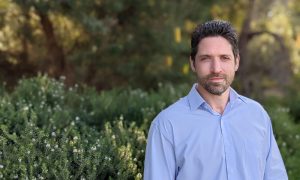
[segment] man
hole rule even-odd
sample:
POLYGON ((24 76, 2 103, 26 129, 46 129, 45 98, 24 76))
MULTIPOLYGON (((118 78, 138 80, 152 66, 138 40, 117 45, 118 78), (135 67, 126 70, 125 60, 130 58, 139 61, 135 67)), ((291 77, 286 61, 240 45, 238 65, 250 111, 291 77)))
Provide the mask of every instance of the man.
POLYGON ((144 175, 144 180, 267 180, 284 180, 288 179, 286 171, 274 136, 270 119, 267 113, 259 103, 240 95, 230 87, 239 65, 239 57, 237 35, 229 22, 213 20, 198 26, 192 34, 191 45, 190 65, 197 78, 197 82, 192 88, 188 95, 161 112, 152 123, 149 132, 146 153, 144 175))

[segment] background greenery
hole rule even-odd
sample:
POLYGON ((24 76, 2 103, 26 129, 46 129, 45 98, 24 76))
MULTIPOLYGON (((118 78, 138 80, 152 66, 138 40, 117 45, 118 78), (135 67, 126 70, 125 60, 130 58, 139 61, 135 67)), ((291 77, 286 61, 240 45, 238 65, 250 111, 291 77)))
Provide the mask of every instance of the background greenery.
MULTIPOLYGON (((157 91, 147 92, 140 89, 119 89, 99 92, 87 87, 77 86, 66 88, 62 80, 57 81, 46 76, 40 76, 36 78, 21 80, 13 92, 7 92, 3 87, 1 91, 0 114, 0 177, 7 179, 120 179, 142 179, 143 165, 146 141, 146 133, 152 120, 156 114, 168 105, 187 93, 190 87, 186 85, 177 86, 169 85, 161 85, 157 91)), ((295 115, 289 111, 289 107, 271 103, 272 99, 264 103, 268 110, 272 119, 275 135, 291 180, 300 179, 300 154, 298 150, 300 143, 300 126, 296 121, 295 115)), ((299 92, 296 97, 300 97, 299 92)))
POLYGON ((61 0, 57 1, 39 0, 0 0, 0 79, 13 87, 21 77, 31 77, 41 73, 57 78, 63 75, 66 79, 65 83, 71 85, 83 83, 95 87, 99 90, 130 86, 147 90, 157 89, 159 82, 166 83, 174 83, 193 82, 193 74, 189 72, 190 35, 194 27, 199 23, 212 19, 223 19, 231 22, 239 34, 241 62, 235 88, 247 96, 262 98, 266 95, 271 94, 281 95, 287 93, 286 87, 291 85, 294 78, 299 77, 300 59, 300 3, 296 0, 179 0, 149 0, 145 1, 133 0, 120 0, 116 1, 104 0, 61 0))
POLYGON ((222 19, 230 21, 238 31, 241 61, 240 68, 233 86, 242 94, 260 101, 267 109, 272 118, 277 141, 279 145, 291 179, 300 179, 300 161, 299 148, 300 124, 300 1, 296 0, 162 0, 120 0, 116 1, 106 0, 61 0, 57 1, 41 0, 0 0, 0 80, 2 84, 0 88, 0 178, 17 179, 141 179, 147 131, 154 116, 162 109, 186 94, 194 80, 194 75, 190 72, 188 63, 190 34, 197 24, 212 19, 222 19))

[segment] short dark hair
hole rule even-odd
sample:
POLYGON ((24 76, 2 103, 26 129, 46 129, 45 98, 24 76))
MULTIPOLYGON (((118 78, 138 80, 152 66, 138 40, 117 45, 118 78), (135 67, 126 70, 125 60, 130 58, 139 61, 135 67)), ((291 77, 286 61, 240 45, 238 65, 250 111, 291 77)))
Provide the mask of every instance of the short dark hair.
POLYGON ((233 53, 235 58, 237 58, 239 53, 238 44, 238 40, 237 35, 235 30, 229 22, 220 20, 212 20, 198 25, 193 32, 191 38, 191 53, 190 55, 192 60, 195 60, 195 57, 197 53, 198 47, 199 42, 204 38, 209 37, 220 36, 224 38, 231 44, 233 53))

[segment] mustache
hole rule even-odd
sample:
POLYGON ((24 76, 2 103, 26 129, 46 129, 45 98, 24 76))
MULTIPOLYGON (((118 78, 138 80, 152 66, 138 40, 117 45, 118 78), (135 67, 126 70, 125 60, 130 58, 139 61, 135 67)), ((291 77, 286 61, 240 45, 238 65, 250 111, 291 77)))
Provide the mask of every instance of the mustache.
POLYGON ((228 77, 224 74, 210 74, 206 76, 206 79, 215 78, 221 78, 225 79, 228 77))

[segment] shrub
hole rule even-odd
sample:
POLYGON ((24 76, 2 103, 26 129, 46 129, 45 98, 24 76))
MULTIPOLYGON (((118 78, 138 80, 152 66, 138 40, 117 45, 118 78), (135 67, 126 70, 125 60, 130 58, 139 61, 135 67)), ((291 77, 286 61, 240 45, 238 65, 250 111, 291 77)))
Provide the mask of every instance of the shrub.
POLYGON ((293 118, 292 117, 289 113, 289 109, 285 107, 277 106, 275 106, 269 109, 270 116, 271 115, 273 127, 277 143, 279 147, 287 169, 289 177, 289 179, 300 179, 300 152, 298 151, 300 148, 300 125, 295 123, 293 118))
MULTIPOLYGON (((82 86, 65 87, 62 79, 57 81, 44 76, 39 76, 35 78, 21 80, 13 92, 8 93, 5 88, 1 88, 0 113, 0 178, 11 179, 120 179, 142 179, 143 165, 146 142, 146 134, 152 120, 157 113, 170 104, 186 94, 189 87, 185 85, 178 86, 166 85, 162 86, 156 91, 146 92, 140 89, 116 89, 98 93, 94 89, 82 86)), ((274 101, 268 109, 273 122, 273 127, 290 179, 300 179, 299 167, 300 162, 299 145, 299 124, 295 123, 287 108, 276 106, 274 101)))
POLYGON ((56 81, 45 76, 41 76, 36 78, 23 80, 19 82, 19 84, 11 94, 4 93, 0 103, 0 170, 0 177, 11 179, 77 179, 81 178, 92 179, 141 179, 143 156, 146 139, 143 131, 139 130, 137 126, 133 123, 124 123, 124 119, 116 118, 111 122, 105 122, 101 119, 104 125, 102 129, 92 126, 87 122, 100 120, 91 113, 99 109, 93 106, 98 99, 101 103, 101 97, 94 91, 90 89, 80 89, 78 86, 66 89, 62 81, 56 81))

